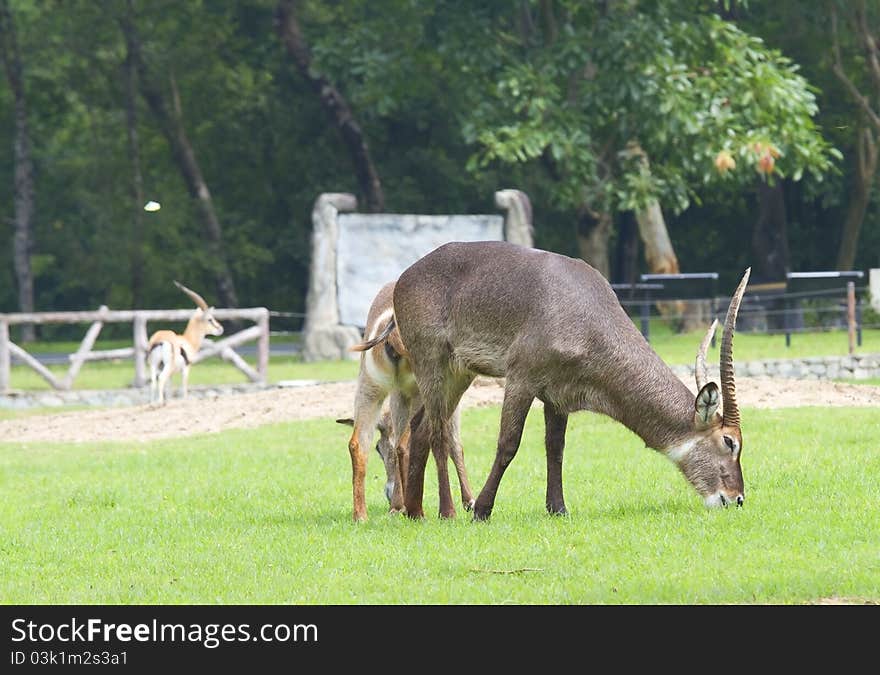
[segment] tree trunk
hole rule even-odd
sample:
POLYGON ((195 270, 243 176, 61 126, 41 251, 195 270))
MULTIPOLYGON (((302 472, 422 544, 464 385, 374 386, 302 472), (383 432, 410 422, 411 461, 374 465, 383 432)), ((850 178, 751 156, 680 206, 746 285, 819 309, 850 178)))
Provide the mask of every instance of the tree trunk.
POLYGON ((867 127, 859 133, 856 145, 854 181, 850 195, 849 203, 841 235, 841 240, 836 259, 836 270, 850 270, 854 267, 860 231, 870 199, 873 182, 877 167, 878 153, 876 142, 873 134, 867 127))
POLYGON ((362 192, 366 197, 367 207, 370 212, 379 212, 384 210, 384 194, 377 170, 373 162, 365 136, 355 118, 352 110, 339 90, 325 77, 314 73, 310 51, 302 34, 297 15, 299 7, 299 0, 279 0, 276 13, 276 27, 282 43, 303 77, 318 96, 325 111, 339 131, 353 163, 358 183, 362 192))
MULTIPOLYGON (((650 200, 643 209, 634 211, 641 239, 644 245, 645 258, 649 272, 655 274, 675 274, 680 272, 679 264, 670 239, 660 204, 655 200, 650 200)), ((637 141, 630 141, 627 145, 626 154, 637 162, 640 171, 649 176, 650 168, 648 157, 637 141)))
POLYGON ((649 272, 655 274, 676 274, 680 272, 679 264, 670 239, 663 214, 658 202, 652 201, 644 209, 636 211, 635 215, 641 240, 644 246, 644 255, 649 272))
MULTIPOLYGON (((0 47, 7 77, 14 100, 15 133, 14 138, 14 232, 13 247, 14 267, 18 290, 19 308, 21 312, 30 313, 34 312, 34 285, 31 258, 34 246, 35 191, 33 173, 33 162, 22 66, 13 19, 7 0, 0 0, 0 47)), ((20 340, 24 342, 32 342, 35 338, 34 324, 22 324, 20 340)))
POLYGON ((864 52, 858 60, 859 66, 867 72, 868 77, 858 80, 871 90, 865 95, 850 77, 844 67, 838 31, 838 5, 829 2, 831 34, 832 71, 861 111, 865 128, 860 128, 856 141, 856 165, 855 178, 836 261, 837 269, 848 270, 854 265, 859 234, 870 197, 873 179, 877 168, 877 151, 875 134, 880 134, 880 112, 875 105, 880 91, 880 54, 877 47, 880 42, 871 25, 866 1, 860 0, 858 2, 839 5, 849 20, 849 28, 864 52))
POLYGON ((578 215, 576 236, 578 244, 580 257, 599 271, 606 279, 610 279, 609 246, 612 219, 610 213, 604 211, 596 212, 586 207, 582 207, 578 215))
MULTIPOLYGON (((643 209, 635 212, 640 236, 644 247, 645 259, 649 272, 653 274, 680 274, 680 267, 669 236, 662 210, 658 202, 652 201, 643 209)), ((657 302, 656 306, 661 316, 669 321, 676 332, 686 332, 697 329, 712 321, 709 316, 710 309, 707 302, 674 300, 670 301, 657 302)))
POLYGON ((615 277, 619 283, 634 284, 639 282, 639 266, 638 262, 639 248, 639 240, 638 227, 633 211, 622 212, 618 227, 618 238, 616 254, 615 277))
MULTIPOLYGON (((751 244, 753 261, 752 268, 752 278, 755 283, 762 283, 784 281, 790 268, 790 262, 787 238, 787 220, 782 181, 777 179, 772 185, 763 180, 758 181, 757 191, 758 217, 754 225, 751 244)), ((767 327, 771 329, 779 329, 784 328, 785 305, 781 300, 770 300, 767 304, 767 327)))
MULTIPOLYGON (((645 261, 650 274, 678 274, 681 270, 673 247, 659 202, 650 200, 643 209, 634 211, 640 236, 644 249, 645 261)), ((697 328, 706 322, 705 303, 675 301, 657 302, 657 309, 663 317, 672 321, 676 331, 687 331, 697 328)), ((627 152, 639 162, 642 171, 650 173, 649 161, 644 151, 637 142, 630 142, 627 147, 627 152)))
POLYGON ((191 197, 195 200, 196 208, 205 231, 205 243, 212 259, 214 279, 220 301, 225 307, 238 307, 238 301, 232 276, 225 254, 222 229, 214 209, 211 195, 202 173, 194 151, 183 125, 179 93, 172 74, 170 80, 173 108, 169 109, 165 95, 151 77, 143 58, 135 26, 121 22, 128 50, 135 60, 140 91, 168 142, 174 159, 184 179, 191 197))
MULTIPOLYGON (((137 70, 134 56, 129 50, 125 60, 125 90, 127 141, 132 173, 131 193, 132 203, 132 226, 129 256, 130 262, 131 304, 133 308, 142 307, 144 302, 144 235, 143 231, 144 213, 144 195, 137 124, 137 70)), ((128 0, 126 16, 123 20, 127 23, 129 31, 134 29, 134 0, 128 0)))
POLYGON ((787 239, 787 220, 782 181, 776 179, 772 186, 763 180, 759 180, 757 188, 758 216, 754 226, 752 238, 753 270, 752 277, 756 283, 782 281, 790 270, 789 251, 787 239))

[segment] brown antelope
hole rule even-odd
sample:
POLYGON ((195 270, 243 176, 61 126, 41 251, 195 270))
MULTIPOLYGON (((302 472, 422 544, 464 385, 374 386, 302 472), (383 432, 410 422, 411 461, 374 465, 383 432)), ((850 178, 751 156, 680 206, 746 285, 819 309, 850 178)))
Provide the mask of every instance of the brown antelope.
POLYGON ((151 402, 165 403, 165 390, 171 376, 176 372, 181 371, 181 397, 186 399, 189 373, 192 360, 198 352, 206 335, 219 336, 223 334, 223 327, 213 316, 213 310, 200 295, 174 280, 175 285, 192 299, 198 307, 189 320, 183 334, 178 334, 171 330, 158 330, 150 336, 147 348, 151 388, 151 402))
MULTIPOLYGON (((716 328, 714 321, 698 351, 695 375, 699 390, 696 397, 651 348, 619 303, 611 287, 598 271, 579 259, 502 242, 454 243, 441 246, 406 269, 395 286, 393 301, 396 324, 407 350, 424 405, 411 421, 409 472, 405 488, 405 510, 412 519, 424 517, 422 505, 424 471, 429 444, 440 467, 450 445, 450 415, 476 375, 506 378, 496 456, 486 482, 474 505, 474 520, 484 520, 490 517, 502 476, 518 450, 526 417, 535 398, 543 401, 547 470, 546 509, 553 514, 566 514, 562 480, 563 449, 569 412, 593 410, 618 420, 674 462, 708 506, 742 505, 744 498, 740 458, 742 438, 734 377, 732 342, 738 309, 750 275, 747 269, 729 304, 720 349, 720 386, 706 381, 705 352, 716 328)), ((440 475, 440 517, 454 516, 447 475, 440 475)))
MULTIPOLYGON (((409 422, 413 412, 421 405, 419 395, 406 352, 397 331, 393 329, 392 298, 395 282, 390 282, 379 291, 370 308, 364 333, 364 342, 351 348, 362 353, 356 390, 354 419, 341 419, 336 422, 354 426, 349 444, 352 466, 353 504, 353 516, 356 521, 367 520, 364 489, 367 459, 377 423, 380 437, 376 448, 384 462, 386 473, 385 494, 393 512, 403 511, 403 496, 409 449, 409 422), (381 412, 387 398, 391 409, 381 412)), ((463 504, 467 510, 473 506, 473 497, 468 481, 458 429, 459 415, 456 409, 450 420, 451 454, 457 470, 463 504)))

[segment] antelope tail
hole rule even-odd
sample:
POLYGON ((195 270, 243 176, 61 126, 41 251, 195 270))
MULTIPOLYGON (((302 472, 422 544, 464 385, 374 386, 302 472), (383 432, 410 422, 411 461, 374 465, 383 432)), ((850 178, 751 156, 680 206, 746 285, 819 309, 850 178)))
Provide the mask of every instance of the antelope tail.
POLYGON ((387 326, 375 337, 369 340, 350 347, 350 351, 357 352, 367 351, 379 344, 385 341, 396 327, 395 319, 392 317, 387 326))

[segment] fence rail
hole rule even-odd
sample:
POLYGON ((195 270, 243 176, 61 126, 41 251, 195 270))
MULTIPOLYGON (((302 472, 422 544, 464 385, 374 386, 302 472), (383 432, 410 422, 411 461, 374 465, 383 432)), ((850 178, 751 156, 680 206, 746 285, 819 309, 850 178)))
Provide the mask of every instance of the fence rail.
MULTIPOLYGON (((147 325, 148 321, 188 321, 194 310, 112 310, 102 305, 97 311, 17 313, 0 314, 0 393, 8 391, 12 357, 14 356, 42 376, 54 389, 69 390, 83 365, 87 362, 131 357, 134 361, 134 386, 141 387, 147 383, 146 368, 146 351, 148 340, 147 325), (74 324, 91 323, 77 351, 69 355, 70 366, 65 376, 60 379, 37 359, 20 346, 10 340, 9 326, 24 324, 74 324), (94 345, 102 328, 105 323, 131 323, 133 346, 128 348, 105 350, 93 350, 94 345)), ((251 320, 256 324, 215 342, 206 342, 191 362, 195 363, 216 356, 230 362, 253 382, 266 383, 269 357, 269 309, 262 307, 215 310, 213 315, 219 320, 251 320), (234 349, 254 339, 257 343, 257 368, 252 368, 234 349)))
MULTIPOLYGON (((856 286, 853 281, 845 280, 837 287, 831 288, 816 285, 808 290, 801 290, 799 285, 788 286, 785 282, 749 286, 739 311, 739 323, 756 325, 758 317, 765 320, 771 317, 779 317, 783 326, 776 328, 765 326, 753 331, 768 334, 785 334, 786 346, 790 346, 792 333, 819 332, 831 330, 828 326, 799 326, 797 321, 803 321, 804 308, 800 305, 802 301, 828 301, 823 304, 810 307, 808 311, 818 316, 835 315, 840 319, 836 328, 846 328, 850 333, 850 340, 861 347, 862 341, 862 329, 878 327, 872 324, 865 324, 862 317, 863 307, 869 288, 865 286, 856 286), (779 309, 770 308, 774 302, 779 309)), ((658 289, 662 284, 663 283, 611 284, 622 306, 632 315, 638 315, 642 334, 650 340, 649 332, 651 308, 668 296, 672 297, 667 289, 658 289)), ((712 306, 712 314, 721 320, 731 298, 692 295, 689 299, 710 302, 712 306)), ((686 314, 664 314, 663 319, 667 321, 676 321, 686 318, 686 314)))

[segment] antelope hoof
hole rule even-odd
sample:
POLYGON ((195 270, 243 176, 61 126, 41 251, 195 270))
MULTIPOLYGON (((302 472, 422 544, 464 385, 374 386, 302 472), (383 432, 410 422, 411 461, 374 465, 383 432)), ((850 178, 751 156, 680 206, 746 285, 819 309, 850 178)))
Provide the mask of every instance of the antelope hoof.
POLYGON ((423 510, 420 506, 419 508, 410 510, 406 508, 405 513, 408 518, 412 520, 422 520, 426 517, 423 510))
POLYGON ((552 516, 567 516, 568 514, 567 510, 564 504, 556 506, 547 503, 546 508, 548 513, 552 516))
POLYGON ((463 506, 466 511, 470 512, 474 509, 475 501, 473 498, 469 500, 463 500, 462 502, 463 506))
POLYGON ((479 522, 488 521, 491 515, 492 508, 481 509, 475 505, 473 512, 473 516, 472 520, 475 522, 479 522))
POLYGON ((440 509, 439 514, 440 519, 451 519, 455 518, 456 514, 454 507, 450 507, 448 510, 440 509))

